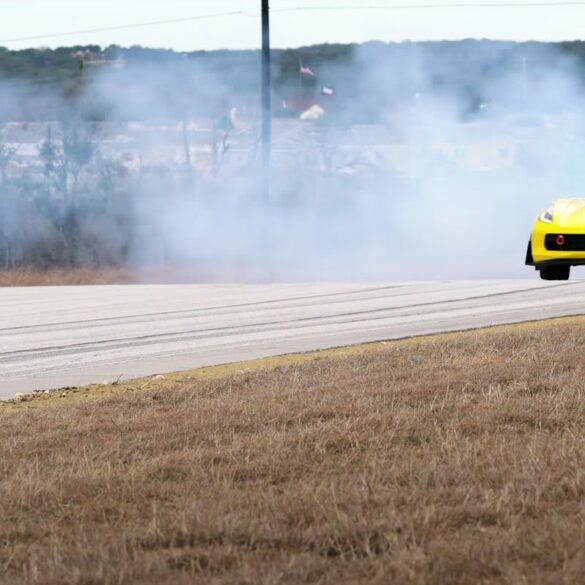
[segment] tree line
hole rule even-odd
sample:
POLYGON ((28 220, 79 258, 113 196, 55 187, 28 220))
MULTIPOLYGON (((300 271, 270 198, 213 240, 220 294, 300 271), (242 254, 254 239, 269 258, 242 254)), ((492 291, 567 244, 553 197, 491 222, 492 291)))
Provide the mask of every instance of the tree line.
MULTIPOLYGON (((498 99, 488 90, 506 74, 521 76, 527 62, 531 68, 553 61, 571 63, 572 73, 585 80, 585 42, 542 43, 536 42, 521 43, 483 40, 464 40, 447 42, 339 44, 310 46, 296 49, 275 49, 273 57, 273 83, 275 96, 282 99, 298 97, 300 86, 305 94, 317 93, 323 84, 335 89, 335 107, 347 113, 357 101, 361 104, 360 115, 364 122, 378 119, 390 105, 422 91, 457 94, 463 98, 466 107, 472 112, 484 101, 498 99), (309 65, 316 74, 314 78, 299 79, 299 63, 309 65), (412 73, 417 66, 425 69, 424 81, 412 73), (385 95, 380 95, 381 78, 389 80, 384 87, 385 95)), ((197 51, 185 53, 135 46, 126 48, 117 46, 78 45, 69 47, 11 50, 0 48, 0 120, 56 118, 60 99, 74 99, 81 74, 90 79, 99 76, 101 71, 116 64, 124 64, 116 74, 119 82, 138 92, 152 81, 138 73, 145 68, 152 72, 157 84, 164 76, 173 83, 166 83, 168 105, 148 114, 181 119, 180 105, 187 103, 192 115, 209 115, 225 109, 236 96, 239 101, 252 103, 259 96, 259 51, 197 51), (2 84, 23 85, 23 98, 16 105, 3 98, 2 84), (202 73, 219 81, 203 92, 207 83, 200 81, 202 73), (80 55, 99 56, 85 66, 80 55)), ((85 116, 97 120, 112 117, 107 101, 96 99, 86 107, 85 116)), ((141 116, 139 108, 126 116, 141 116)))

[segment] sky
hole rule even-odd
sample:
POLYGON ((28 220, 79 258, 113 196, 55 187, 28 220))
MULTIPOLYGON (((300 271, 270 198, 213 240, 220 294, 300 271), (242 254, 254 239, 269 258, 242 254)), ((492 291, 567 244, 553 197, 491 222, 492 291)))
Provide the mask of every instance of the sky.
MULTIPOLYGON (((572 40, 585 38, 585 2, 569 5, 549 0, 553 6, 502 6, 505 0, 345 0, 271 0, 272 16, 272 43, 275 48, 294 47, 325 42, 332 43, 363 42, 371 40, 391 41, 484 38, 511 40, 572 40), (467 7, 444 7, 445 4, 467 4, 467 7), (443 4, 443 7, 421 8, 421 4, 430 5, 443 4), (381 8, 396 5, 401 9, 389 10, 381 8), (316 9, 324 6, 337 8, 333 10, 316 9), (489 7, 484 4, 501 4, 489 7)), ((135 44, 181 51, 221 49, 246 49, 259 47, 259 0, 0 0, 1 28, 0 45, 15 49, 30 47, 88 44, 131 46, 135 44), (211 15, 231 12, 244 12, 235 15, 119 30, 93 32, 48 38, 30 38, 69 32, 211 15)), ((531 0, 508 0, 513 4, 530 4, 531 0)), ((546 0, 532 0, 534 4, 546 0)))

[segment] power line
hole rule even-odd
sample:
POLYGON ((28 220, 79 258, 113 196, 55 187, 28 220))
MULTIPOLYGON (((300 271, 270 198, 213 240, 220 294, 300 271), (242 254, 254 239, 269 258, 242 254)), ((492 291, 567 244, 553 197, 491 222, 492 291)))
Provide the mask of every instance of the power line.
POLYGON ((234 11, 228 12, 216 13, 168 20, 162 20, 107 27, 64 32, 6 39, 0 40, 0 44, 8 43, 32 41, 87 34, 125 30, 187 22, 201 20, 207 20, 238 16, 253 16, 249 13, 244 11, 234 11))
MULTIPOLYGON (((345 6, 341 5, 294 6, 283 8, 272 8, 271 13, 276 14, 299 12, 332 11, 395 11, 418 10, 513 8, 566 7, 585 7, 585 1, 554 1, 550 1, 475 3, 454 2, 435 4, 390 4, 345 6)), ((258 15, 244 10, 223 12, 165 20, 161 20, 97 28, 4 39, 0 39, 0 44, 45 40, 80 35, 127 30, 197 21, 234 17, 258 17, 258 15)))
POLYGON ((398 4, 350 6, 330 5, 288 7, 287 8, 273 9, 272 12, 276 13, 318 11, 378 11, 411 10, 451 9, 504 8, 527 8, 550 7, 585 7, 585 1, 544 1, 540 2, 500 2, 490 3, 486 2, 476 3, 464 3, 458 2, 450 3, 428 4, 398 4))

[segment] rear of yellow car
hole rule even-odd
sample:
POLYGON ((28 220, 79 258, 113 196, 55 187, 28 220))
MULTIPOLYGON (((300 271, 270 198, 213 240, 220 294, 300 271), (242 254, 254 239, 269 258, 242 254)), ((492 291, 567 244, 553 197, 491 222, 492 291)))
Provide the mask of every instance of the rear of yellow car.
POLYGON ((526 264, 533 266, 539 271, 542 279, 547 280, 569 280, 571 266, 585 265, 585 199, 563 199, 555 201, 553 205, 540 213, 534 224, 527 252, 526 264))

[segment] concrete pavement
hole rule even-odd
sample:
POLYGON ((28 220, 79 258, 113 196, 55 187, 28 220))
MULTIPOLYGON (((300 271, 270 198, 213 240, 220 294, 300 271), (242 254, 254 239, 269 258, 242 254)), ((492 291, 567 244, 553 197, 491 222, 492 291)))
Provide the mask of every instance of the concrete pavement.
POLYGON ((357 343, 585 313, 585 281, 547 283, 531 279, 518 281, 469 281, 398 283, 375 285, 334 284, 133 286, 0 289, 0 398, 8 398, 17 393, 138 377, 223 363, 357 343))

